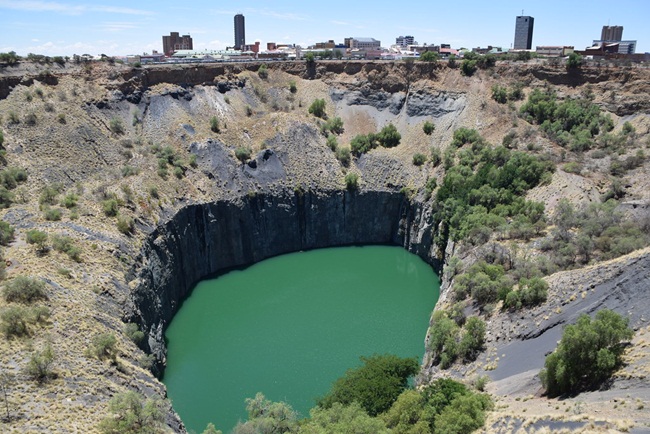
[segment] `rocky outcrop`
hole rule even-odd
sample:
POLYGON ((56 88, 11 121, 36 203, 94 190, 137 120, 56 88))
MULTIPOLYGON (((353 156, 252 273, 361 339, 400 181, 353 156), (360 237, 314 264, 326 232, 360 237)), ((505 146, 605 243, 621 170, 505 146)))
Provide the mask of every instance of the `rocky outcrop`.
POLYGON ((270 257, 296 251, 335 246, 362 244, 383 244, 402 245, 435 266, 438 265, 432 245, 433 236, 430 224, 430 210, 425 206, 410 203, 402 193, 378 191, 359 192, 341 191, 310 191, 279 194, 253 194, 230 200, 186 206, 150 234, 142 249, 138 268, 134 272, 134 286, 128 314, 129 320, 138 322, 148 335, 148 345, 158 362, 158 368, 164 368, 165 358, 164 331, 181 304, 198 281, 205 277, 234 268, 246 266, 270 257))

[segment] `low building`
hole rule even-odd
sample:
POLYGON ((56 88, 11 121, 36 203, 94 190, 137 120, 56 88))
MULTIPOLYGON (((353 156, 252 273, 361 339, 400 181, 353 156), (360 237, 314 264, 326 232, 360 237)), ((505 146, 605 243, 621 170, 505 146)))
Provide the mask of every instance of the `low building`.
POLYGON ((348 47, 352 49, 367 50, 379 49, 381 46, 381 42, 373 38, 367 37, 352 37, 345 39, 345 43, 346 47, 348 47))
POLYGON ((162 36, 163 46, 163 51, 164 55, 169 57, 172 56, 175 51, 180 50, 193 50, 193 41, 190 35, 184 35, 180 36, 178 32, 171 32, 169 36, 162 36))
POLYGON ((605 46, 611 49, 605 50, 608 51, 616 49, 618 54, 635 54, 637 40, 612 41, 598 40, 594 40, 592 46, 587 49, 591 49, 595 47, 600 47, 605 46))
POLYGON ((315 49, 329 49, 331 50, 335 48, 336 46, 334 40, 330 40, 327 42, 321 42, 317 43, 312 47, 315 49))
POLYGON ((537 46, 536 51, 537 55, 547 57, 565 57, 574 52, 575 51, 574 46, 537 46))

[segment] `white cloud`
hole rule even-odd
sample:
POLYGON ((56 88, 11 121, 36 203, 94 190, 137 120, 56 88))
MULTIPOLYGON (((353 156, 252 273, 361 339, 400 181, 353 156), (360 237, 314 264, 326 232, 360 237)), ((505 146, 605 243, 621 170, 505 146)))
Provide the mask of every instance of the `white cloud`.
POLYGON ((87 5, 75 5, 50 1, 30 0, 22 1, 0 0, 0 8, 25 11, 38 12, 53 12, 70 15, 80 15, 89 12, 99 12, 120 14, 133 15, 140 15, 144 16, 153 14, 155 12, 137 9, 111 6, 86 4, 87 5))
POLYGON ((137 24, 130 22, 106 22, 100 25, 103 30, 111 32, 115 32, 122 31, 130 29, 138 28, 137 24))

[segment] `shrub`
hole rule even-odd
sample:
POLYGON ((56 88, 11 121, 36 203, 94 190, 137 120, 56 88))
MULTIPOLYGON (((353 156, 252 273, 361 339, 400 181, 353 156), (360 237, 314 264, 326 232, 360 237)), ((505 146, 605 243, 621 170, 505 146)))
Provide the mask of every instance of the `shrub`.
POLYGON ((210 120, 210 127, 211 131, 215 133, 219 133, 220 131, 219 121, 217 117, 216 116, 212 116, 210 120))
POLYGON ((11 110, 8 113, 8 124, 12 125, 16 125, 20 123, 19 117, 18 116, 15 111, 11 110))
POLYGON ((580 54, 573 52, 569 54, 566 64, 567 68, 572 68, 570 69, 579 68, 583 63, 583 58, 580 54))
POLYGON ((37 124, 37 117, 35 113, 31 112, 25 116, 25 124, 29 126, 33 126, 37 124))
POLYGON ((361 154, 366 153, 377 146, 374 133, 367 135, 358 135, 353 138, 350 144, 351 152, 357 156, 361 154))
POLYGON ((139 330, 138 325, 133 323, 126 323, 124 329, 126 336, 133 342, 138 345, 143 341, 145 336, 143 332, 139 330))
POLYGON ((117 117, 113 117, 110 121, 109 123, 109 127, 112 132, 117 135, 120 135, 124 133, 124 127, 121 119, 117 117))
POLYGON ((57 116, 57 122, 61 124, 66 124, 67 122, 66 117, 64 113, 59 113, 57 116))
POLYGON ((4 285, 3 294, 7 302, 17 302, 25 304, 29 304, 35 301, 48 298, 45 292, 45 285, 44 281, 38 279, 34 279, 24 276, 18 276, 4 285))
POLYGON ((350 163, 351 159, 351 153, 349 148, 345 147, 338 147, 335 152, 336 157, 337 159, 343 166, 348 167, 350 163))
POLYGON ((253 110, 251 106, 249 105, 247 105, 245 109, 246 113, 247 116, 249 117, 253 115, 253 110))
POLYGON ((2 131, 0 129, 0 147, 2 147, 4 143, 4 136, 2 131))
POLYGON ((349 172, 345 177, 345 181, 346 187, 349 190, 356 190, 358 187, 358 181, 359 177, 357 173, 353 172, 349 172))
POLYGON ((71 237, 65 236, 54 235, 52 238, 52 247, 57 251, 62 252, 66 252, 73 247, 74 243, 71 237))
POLYGON ((622 129, 622 133, 625 135, 629 135, 635 133, 636 131, 633 125, 628 121, 626 121, 623 125, 622 129))
POLYGON ((419 58, 420 61, 433 63, 437 63, 439 58, 439 54, 433 51, 425 51, 427 52, 421 54, 419 58))
POLYGON ((474 316, 467 319, 463 329, 464 332, 460 340, 458 348, 459 356, 463 358, 463 361, 467 362, 475 360, 479 353, 483 348, 485 341, 485 335, 486 327, 484 322, 479 318, 474 316))
POLYGON ((62 214, 62 210, 59 208, 49 208, 45 210, 44 214, 44 218, 48 221, 57 221, 61 220, 62 214))
POLYGON ((76 207, 79 197, 77 194, 73 193, 69 193, 61 200, 60 205, 65 207, 66 208, 70 209, 76 207))
POLYGON ((319 118, 325 119, 326 117, 325 108, 326 104, 324 99, 317 99, 313 101, 308 110, 309 113, 319 118))
POLYGON ((621 357, 624 349, 622 342, 631 339, 634 333, 628 326, 629 319, 607 309, 603 309, 597 313, 593 321, 586 313, 580 316, 575 325, 568 325, 564 330, 562 338, 555 352, 547 356, 545 362, 545 367, 540 373, 540 377, 549 396, 556 396, 568 393, 573 393, 598 385, 608 378, 621 363, 621 357))
POLYGON ((466 76, 472 76, 475 72, 477 68, 477 61, 475 60, 464 59, 462 63, 461 64, 461 73, 466 76))
POLYGON ((4 221, 0 221, 0 245, 7 246, 14 240, 14 235, 15 229, 9 223, 4 221))
POLYGON ((369 357, 361 357, 364 366, 347 370, 345 375, 334 382, 330 391, 317 402, 320 407, 329 408, 335 403, 348 405, 355 401, 359 403, 369 415, 374 416, 387 410, 408 385, 408 379, 416 374, 419 370, 419 364, 417 358, 401 358, 394 355, 387 354, 385 355, 376 355, 369 357))
POLYGON ((391 148, 399 145, 401 138, 401 136, 396 127, 391 123, 382 128, 382 129, 378 135, 378 140, 382 147, 391 148))
POLYGON ((495 83, 492 87, 492 99, 499 103, 504 104, 507 102, 508 98, 507 88, 499 85, 495 83))
POLYGON ((28 334, 28 329, 27 325, 29 321, 28 314, 28 310, 19 306, 11 306, 4 309, 0 314, 0 328, 7 338, 13 336, 20 337, 28 334))
POLYGON ((433 166, 436 167, 440 164, 441 160, 441 156, 440 149, 435 147, 431 148, 430 156, 430 160, 433 166))
POLYGON ((159 399, 148 399, 145 401, 140 395, 133 391, 123 393, 117 393, 109 402, 109 415, 101 421, 98 427, 101 434, 113 434, 118 433, 139 434, 163 432, 165 425, 165 416, 159 399))
POLYGON ((492 408, 492 404, 488 396, 481 394, 460 396, 452 401, 450 405, 445 408, 436 419, 434 432, 438 434, 460 434, 473 432, 485 424, 485 412, 492 408))
POLYGON ((102 360, 108 359, 115 360, 117 353, 117 341, 115 337, 112 333, 103 333, 93 337, 89 351, 90 355, 102 360))
POLYGON ((39 197, 39 204, 44 205, 48 204, 53 206, 57 201, 57 197, 59 193, 60 187, 59 185, 51 185, 45 187, 41 193, 39 197))
POLYGON ((525 306, 534 306, 544 302, 547 298, 548 285, 546 281, 538 277, 534 277, 529 279, 522 278, 519 282, 519 290, 521 303, 525 306))
POLYGON ((26 241, 28 244, 32 244, 36 245, 41 252, 46 251, 46 245, 48 238, 47 233, 34 229, 26 231, 26 241))
POLYGON ((52 367, 55 356, 51 345, 48 343, 43 350, 34 352, 31 356, 27 369, 27 374, 40 383, 46 382, 48 380, 53 376, 52 367))
POLYGON ((117 215, 119 211, 119 207, 118 202, 116 199, 112 198, 113 199, 109 199, 102 201, 102 208, 105 215, 109 217, 113 217, 117 215))
POLYGON ((435 125, 433 123, 429 121, 425 121, 423 125, 423 132, 427 135, 431 135, 435 129, 435 125))
POLYGON ((244 423, 239 422, 233 430, 233 434, 272 433, 289 433, 298 432, 297 413, 287 404, 283 402, 272 402, 266 399, 264 395, 258 392, 254 398, 246 398, 246 408, 248 415, 248 420, 244 423))
POLYGON ((426 156, 420 153, 417 153, 413 155, 412 160, 413 164, 417 166, 419 166, 423 165, 426 161, 426 156))
POLYGON ((292 80, 289 84, 289 89, 292 94, 298 93, 297 92, 297 87, 296 82, 292 80))
POLYGON ((344 132, 343 120, 339 117, 335 117, 326 121, 322 128, 324 132, 331 132, 334 134, 339 135, 344 132))
POLYGON ((126 235, 129 235, 133 233, 135 228, 134 221, 131 217, 127 217, 122 216, 118 217, 117 226, 118 230, 122 233, 126 235))
POLYGON ((121 173, 123 177, 128 177, 138 175, 139 173, 140 172, 138 168, 132 166, 126 165, 121 168, 121 173))
POLYGON ((257 72, 259 77, 263 79, 267 79, 268 77, 268 68, 266 64, 261 64, 259 67, 257 72))
POLYGON ((336 151, 338 147, 338 142, 337 138, 333 135, 331 135, 327 137, 326 142, 327 146, 333 151, 336 151))
POLYGON ((241 146, 236 148, 235 153, 235 157, 242 163, 244 163, 251 158, 251 149, 246 147, 241 147, 241 146))

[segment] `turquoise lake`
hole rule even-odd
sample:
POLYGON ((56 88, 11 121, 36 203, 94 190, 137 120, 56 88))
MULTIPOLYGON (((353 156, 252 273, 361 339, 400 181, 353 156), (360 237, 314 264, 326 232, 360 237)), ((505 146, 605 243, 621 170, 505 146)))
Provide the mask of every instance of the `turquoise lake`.
POLYGON ((246 421, 245 399, 261 392, 271 401, 286 401, 305 418, 317 398, 328 391, 332 383, 348 369, 360 365, 359 356, 390 353, 405 357, 422 357, 429 318, 438 297, 439 279, 430 267, 418 257, 398 247, 380 246, 365 246, 322 249, 279 256, 199 283, 174 318, 167 331, 168 357, 164 380, 174 407, 190 432, 202 433, 209 421, 226 434, 241 420, 246 421))

